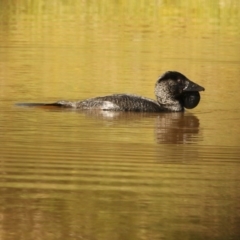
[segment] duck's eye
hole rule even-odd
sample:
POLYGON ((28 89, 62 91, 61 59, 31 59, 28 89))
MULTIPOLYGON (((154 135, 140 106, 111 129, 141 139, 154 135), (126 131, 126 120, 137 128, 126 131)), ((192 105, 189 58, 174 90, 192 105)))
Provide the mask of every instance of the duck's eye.
POLYGON ((183 81, 180 79, 178 79, 177 82, 180 83, 183 81))

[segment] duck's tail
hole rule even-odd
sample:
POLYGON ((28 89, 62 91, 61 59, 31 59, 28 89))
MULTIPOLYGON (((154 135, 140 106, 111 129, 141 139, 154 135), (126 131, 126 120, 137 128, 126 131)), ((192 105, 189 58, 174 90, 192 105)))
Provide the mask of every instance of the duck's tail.
POLYGON ((56 103, 58 102, 54 103, 19 103, 15 104, 16 106, 25 107, 60 107, 64 106, 60 103, 56 103))

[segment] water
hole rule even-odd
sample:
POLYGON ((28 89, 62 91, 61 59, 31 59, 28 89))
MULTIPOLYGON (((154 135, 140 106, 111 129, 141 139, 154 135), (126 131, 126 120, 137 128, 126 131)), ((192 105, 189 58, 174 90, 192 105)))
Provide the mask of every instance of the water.
POLYGON ((130 1, 111 2, 102 0, 97 2, 73 1, 41 1, 1 2, 0 11, 0 194, 0 240, 61 239, 209 239, 239 239, 240 235, 240 175, 239 123, 240 115, 239 75, 240 55, 239 2, 226 0, 213 2, 173 1, 130 1), (201 101, 197 108, 181 113, 156 114, 144 113, 94 113, 65 110, 15 107, 16 102, 54 102, 61 99, 80 99, 114 93, 133 93, 152 98, 155 81, 165 70, 178 70, 195 82, 205 87, 206 91, 201 93, 201 101))

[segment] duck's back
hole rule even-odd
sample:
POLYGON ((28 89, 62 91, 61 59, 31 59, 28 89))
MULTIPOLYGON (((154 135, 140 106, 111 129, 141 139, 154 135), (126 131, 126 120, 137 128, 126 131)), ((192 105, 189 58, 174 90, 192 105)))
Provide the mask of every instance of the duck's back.
POLYGON ((98 110, 121 111, 126 111, 147 112, 157 112, 164 111, 158 104, 157 102, 151 99, 139 96, 126 94, 116 94, 112 95, 92 98, 77 102, 73 103, 65 101, 59 101, 58 104, 59 104, 66 107, 73 107, 85 110, 90 109, 94 110, 98 110))

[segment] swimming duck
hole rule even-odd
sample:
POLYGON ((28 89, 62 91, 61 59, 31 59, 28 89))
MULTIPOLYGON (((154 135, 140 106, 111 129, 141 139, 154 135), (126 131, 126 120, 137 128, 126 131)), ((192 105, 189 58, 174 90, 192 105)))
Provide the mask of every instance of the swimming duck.
POLYGON ((191 81, 185 76, 179 72, 175 71, 168 71, 161 76, 157 81, 155 85, 155 95, 157 100, 131 94, 116 94, 92 98, 80 101, 75 102, 62 100, 55 103, 45 104, 40 103, 24 104, 27 106, 54 106, 59 107, 74 108, 84 110, 97 110, 120 111, 152 112, 177 112, 184 111, 184 107, 187 108, 193 108, 197 106, 200 100, 200 96, 199 91, 204 91, 205 89, 199 85, 191 81))

